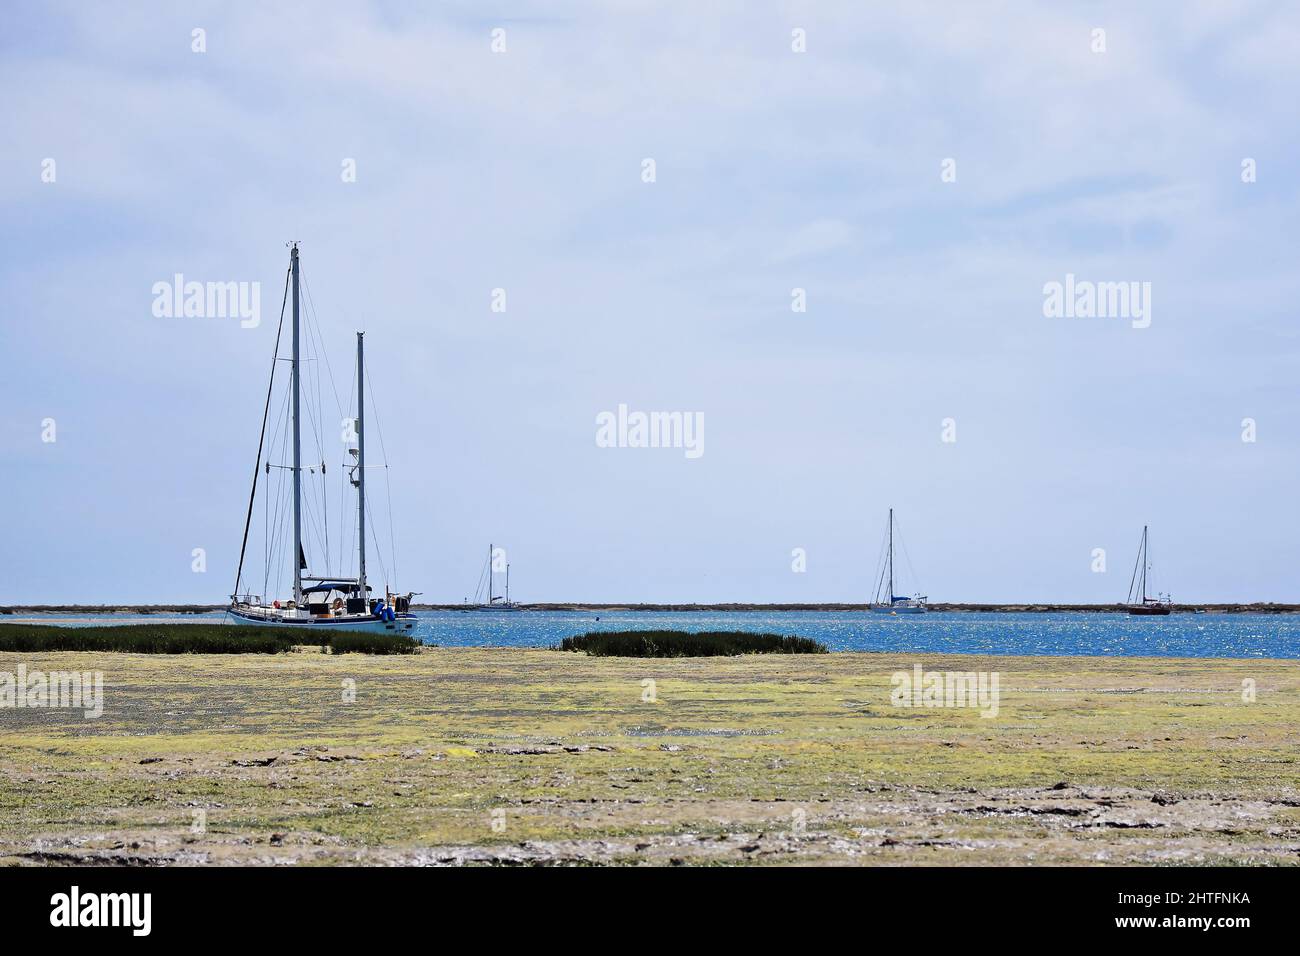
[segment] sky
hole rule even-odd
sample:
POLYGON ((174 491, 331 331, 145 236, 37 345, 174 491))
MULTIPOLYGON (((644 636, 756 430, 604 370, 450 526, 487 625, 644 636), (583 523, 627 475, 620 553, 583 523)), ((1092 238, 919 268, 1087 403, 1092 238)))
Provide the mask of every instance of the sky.
POLYGON ((17 3, 0 32, 0 357, 0 478, 8 507, 0 552, 0 603, 222 603, 232 591, 291 239, 296 240, 337 391, 348 389, 355 331, 363 330, 392 489, 394 585, 438 603, 472 596, 489 541, 506 548, 517 601, 772 602, 868 601, 889 509, 895 509, 911 563, 900 589, 943 601, 1122 601, 1145 524, 1157 588, 1182 601, 1300 601, 1300 422, 1296 247, 1300 10, 1285 3, 467 3, 17 3), (599 444, 597 416, 629 411, 679 411, 704 424, 699 452, 599 444), (180 273, 187 281, 259 284, 260 317, 157 315, 155 287, 180 273), (1045 286, 1068 279, 1148 289, 1145 317, 1045 315, 1045 286))

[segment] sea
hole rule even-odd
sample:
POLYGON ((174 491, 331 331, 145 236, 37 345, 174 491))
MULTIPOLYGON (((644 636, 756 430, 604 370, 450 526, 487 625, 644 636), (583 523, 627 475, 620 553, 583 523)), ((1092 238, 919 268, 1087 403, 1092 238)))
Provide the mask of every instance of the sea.
MULTIPOLYGON (((896 616, 860 611, 537 611, 497 612, 444 610, 417 612, 416 638, 427 644, 451 647, 551 647, 565 637, 597 630, 670 629, 688 631, 741 630, 803 636, 820 640, 832 651, 871 651, 1019 655, 1224 658, 1300 658, 1300 614, 1180 613, 1164 617, 1136 617, 1121 613, 931 612, 921 615, 896 616)), ((72 614, 53 612, 0 617, 0 621, 80 625, 174 622, 221 622, 226 616, 221 612, 194 614, 149 613, 72 614)))

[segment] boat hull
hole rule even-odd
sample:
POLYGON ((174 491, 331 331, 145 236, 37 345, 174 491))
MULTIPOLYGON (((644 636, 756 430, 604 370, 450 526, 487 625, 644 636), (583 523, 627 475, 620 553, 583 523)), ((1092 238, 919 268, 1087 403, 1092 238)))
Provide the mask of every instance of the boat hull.
POLYGON ((884 605, 873 605, 870 610, 876 613, 903 615, 922 614, 926 612, 925 606, 907 605, 892 606, 884 605))
POLYGON ((1158 606, 1135 606, 1128 609, 1129 615, 1142 616, 1167 616, 1171 614, 1171 608, 1158 606))
POLYGON ((387 621, 373 616, 348 618, 308 618, 288 619, 272 617, 230 609, 229 614, 241 622, 261 626, 270 626, 316 633, 322 630, 343 630, 376 633, 405 634, 413 630, 415 622, 414 615, 407 614, 397 615, 393 621, 387 621))

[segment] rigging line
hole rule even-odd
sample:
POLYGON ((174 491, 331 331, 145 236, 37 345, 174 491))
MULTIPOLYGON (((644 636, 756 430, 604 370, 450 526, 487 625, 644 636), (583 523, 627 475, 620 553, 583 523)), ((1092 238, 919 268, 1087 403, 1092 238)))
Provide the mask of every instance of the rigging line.
POLYGON ((398 572, 396 556, 394 524, 393 523, 392 497, 390 471, 389 467, 386 463, 384 466, 386 480, 388 517, 390 532, 390 551, 392 560, 394 581, 396 582, 398 572))
MULTIPOLYGON (((271 572, 273 567, 274 541, 273 536, 279 523, 279 488, 275 491, 276 496, 273 509, 272 504, 270 481, 268 481, 266 499, 264 506, 264 521, 265 529, 263 573, 263 583, 262 590, 264 599, 272 593, 271 572)), ((276 482, 280 480, 277 475, 276 482)))
MULTIPOLYGON (((354 506, 346 510, 350 519, 342 524, 343 536, 343 545, 341 553, 347 556, 348 566, 359 578, 360 572, 358 550, 359 532, 358 509, 354 506)), ((346 496, 347 492, 346 487, 342 493, 346 496)))
POLYGON ((887 553, 889 538, 888 522, 881 534, 877 560, 876 589, 872 600, 878 603, 883 590, 887 567, 887 553))
POLYGON ((330 542, 328 528, 328 509, 327 505, 328 493, 324 463, 322 458, 322 469, 320 479, 320 490, 322 517, 324 527, 323 538, 325 557, 325 567, 328 568, 332 566, 330 551, 330 542))
MULTIPOLYGON (((307 315, 308 337, 318 361, 314 372, 318 406, 322 408, 320 378, 320 358, 324 359, 326 373, 340 418, 343 417, 342 403, 339 398, 329 358, 329 353, 324 344, 317 311, 308 284, 300 266, 300 280, 304 289, 307 307, 307 315)), ((313 414, 313 425, 316 430, 317 449, 324 461, 324 425, 323 416, 318 422, 313 414)), ((322 510, 326 539, 325 549, 327 564, 329 561, 328 514, 327 507, 322 501, 322 510)), ((344 513, 344 497, 346 482, 340 481, 340 514, 344 513)), ((324 474, 322 474, 322 490, 325 485, 324 474)), ((309 414, 313 411, 309 408, 309 414)))
POLYGON ((325 498, 326 490, 322 481, 319 488, 313 488, 313 504, 319 502, 320 518, 321 523, 317 523, 317 519, 312 516, 312 529, 315 535, 315 543, 324 553, 324 563, 322 570, 328 573, 331 567, 329 560, 327 510, 325 498))
MULTIPOLYGON (((322 425, 316 413, 316 406, 310 399, 305 404, 309 423, 309 434, 315 441, 316 460, 323 460, 323 448, 322 425)), ((314 522, 315 517, 310 510, 318 506, 316 494, 315 482, 307 481, 306 486, 311 499, 308 503, 307 518, 311 524, 307 541, 311 543, 311 533, 315 534, 315 544, 321 547, 321 536, 320 525, 314 522)), ((315 365, 308 382, 309 393, 313 382, 318 383, 319 354, 316 350, 309 334, 308 339, 308 349, 311 353, 310 364, 315 365)), ((321 501, 319 508, 322 519, 327 523, 327 510, 321 501)), ((328 547, 322 545, 321 549, 326 555, 326 563, 328 563, 328 547)), ((314 466, 305 466, 310 474, 314 474, 314 466)), ((307 324, 310 330, 310 319, 307 324)))
POLYGON ((320 379, 319 370, 320 358, 323 354, 327 358, 327 353, 324 346, 317 313, 314 308, 314 304, 308 295, 306 302, 306 307, 305 311, 308 340, 317 359, 316 377, 313 382, 316 389, 318 406, 323 410, 323 405, 320 401, 320 379))
MULTIPOLYGON (((373 387, 373 377, 368 375, 366 379, 366 384, 369 392, 372 410, 372 415, 380 441, 380 448, 386 466, 388 462, 386 448, 383 436, 382 425, 381 419, 379 415, 373 387)), ((369 368, 369 363, 367 363, 367 371, 369 368)))
POLYGON ((244 561, 249 530, 254 506, 256 489, 261 465, 261 458, 265 436, 265 431, 274 381, 275 361, 278 351, 289 285, 290 272, 287 270, 279 323, 277 329, 271 372, 271 379, 268 383, 267 397, 264 407, 264 414, 259 441, 257 460, 255 465, 249 499, 237 573, 232 599, 237 599, 244 561))
MULTIPOLYGON (((349 514, 346 504, 347 491, 350 480, 350 467, 357 465, 358 459, 352 458, 350 451, 351 443, 345 440, 340 440, 343 447, 339 500, 340 528, 340 556, 349 555, 351 537, 355 533, 351 526, 356 523, 355 509, 351 509, 352 517, 350 521, 344 521, 342 516, 349 514)), ((349 402, 345 414, 340 406, 341 426, 355 421, 353 405, 355 398, 355 391, 357 368, 352 362, 351 380, 349 384, 349 402)), ((348 557, 349 567, 354 567, 359 579, 360 571, 354 558, 348 557)), ((348 430, 355 431, 355 424, 348 430)))
POLYGON ((264 601, 267 594, 267 575, 266 570, 269 566, 268 558, 269 542, 269 487, 263 495, 263 575, 263 585, 261 589, 261 595, 264 601))
POLYGON ((472 596, 473 598, 473 603, 477 604, 480 603, 480 592, 482 588, 482 584, 483 576, 482 569, 480 569, 480 573, 476 581, 475 589, 472 596))
MULTIPOLYGON (((277 469, 275 475, 274 506, 271 512, 271 519, 267 529, 267 535, 265 545, 266 555, 264 569, 264 597, 269 595, 272 584, 271 579, 278 557, 283 523, 281 506, 284 498, 284 471, 277 469)), ((277 581, 274 586, 279 590, 279 585, 277 581)), ((271 496, 268 488, 268 501, 271 496)))
MULTIPOLYGON (((269 494, 263 494, 263 537, 262 541, 263 559, 263 567, 265 570, 266 565, 269 518, 269 494)), ((264 580, 260 593, 264 599, 266 592, 266 581, 264 572, 264 580)))
MULTIPOLYGON (((308 484, 309 501, 305 503, 309 506, 304 508, 303 515, 306 526, 306 543, 319 547, 320 543, 320 537, 319 526, 316 521, 315 512, 316 499, 315 494, 315 482, 308 484)), ((308 560, 309 568, 312 563, 308 560)))
POLYGON ((266 587, 269 595, 271 587, 278 591, 281 587, 281 582, 271 580, 275 574, 274 570, 280 561, 281 546, 287 536, 287 531, 285 527, 287 510, 281 507, 284 497, 284 478, 282 472, 277 477, 277 499, 270 531, 270 543, 266 571, 266 587))
MULTIPOLYGON (((395 531, 393 522, 390 468, 383 435, 381 418, 379 414, 373 387, 373 376, 368 375, 364 378, 370 397, 373 418, 380 443, 380 448, 385 470, 388 519, 390 534, 390 554, 393 565, 395 578, 397 571, 395 531)), ((368 361, 365 369, 370 370, 368 361)))
MULTIPOLYGON (((264 553, 264 573, 263 598, 269 595, 270 581, 276 551, 275 547, 280 524, 280 510, 283 499, 283 470, 276 469, 274 483, 274 497, 270 480, 266 481, 267 487, 264 512, 268 522, 265 528, 264 553)), ((283 444, 279 438, 278 425, 275 440, 279 444, 278 455, 283 458, 283 444)))
MULTIPOLYGON (((387 568, 383 559, 377 536, 373 533, 373 517, 369 502, 366 502, 366 509, 367 515, 370 520, 372 527, 371 531, 372 535, 372 539, 375 545, 375 557, 379 561, 381 568, 381 572, 385 577, 386 583, 390 583, 387 568)), ((390 582, 395 585, 395 581, 390 582)))
POLYGON ((323 444, 321 434, 321 425, 315 413, 313 404, 310 400, 303 403, 307 411, 308 422, 310 427, 308 431, 316 443, 317 456, 320 455, 323 444))
POLYGON ((312 411, 318 455, 323 461, 324 454, 325 415, 323 402, 321 398, 320 379, 320 363, 319 358, 322 353, 320 345, 313 345, 313 352, 317 360, 314 381, 316 392, 315 406, 312 411))
POLYGON ((877 584, 874 596, 876 603, 879 603, 880 593, 884 586, 885 570, 885 556, 887 548, 888 536, 887 528, 885 534, 882 536, 878 552, 877 569, 877 574, 876 576, 877 584))
POLYGON ((888 536, 882 542, 881 553, 878 560, 878 574, 875 598, 876 603, 885 603, 892 604, 892 593, 886 593, 888 586, 887 582, 888 560, 886 556, 888 536))
MULTIPOLYGON (((272 434, 270 445, 266 458, 268 463, 274 458, 277 462, 284 460, 284 434, 282 427, 288 415, 290 389, 286 386, 272 434)), ((265 528, 264 551, 264 593, 268 584, 273 550, 272 527, 277 526, 282 490, 281 484, 282 472, 277 467, 274 493, 275 521, 265 528)), ((269 479, 264 479, 267 489, 264 503, 269 504, 272 500, 272 490, 269 479)))
POLYGON ((319 358, 322 352, 319 331, 314 321, 309 321, 309 328, 315 331, 316 338, 311 346, 317 359, 313 373, 316 395, 316 407, 319 411, 319 420, 316 424, 317 456, 322 465, 319 484, 320 514, 324 534, 317 532, 324 554, 324 568, 327 572, 331 566, 328 529, 328 508, 327 503, 324 440, 324 414, 320 383, 320 363, 319 358))
POLYGON ((882 564, 879 570, 874 598, 874 603, 892 603, 892 594, 888 602, 881 601, 885 587, 885 568, 882 564))
MULTIPOLYGON (((310 507, 308 511, 308 517, 316 546, 324 553, 324 569, 328 570, 330 565, 329 558, 328 535, 328 514, 327 503, 325 499, 325 475, 322 470, 319 482, 310 482, 308 487, 311 496, 310 507), (317 517, 315 511, 319 512, 319 524, 317 517)), ((308 467, 309 475, 316 473, 314 465, 308 467)), ((317 452, 322 453, 318 445, 317 452)))
MULTIPOLYGON (((346 513, 350 515, 349 520, 341 524, 341 553, 348 556, 348 567, 360 578, 359 558, 356 545, 358 541, 358 512, 356 508, 345 509, 348 486, 352 480, 351 476, 356 474, 359 467, 359 458, 354 458, 349 450, 353 445, 349 442, 345 447, 344 454, 345 464, 343 469, 345 478, 340 487, 340 514, 346 513)), ((356 381, 356 368, 353 362, 349 394, 350 398, 346 416, 355 423, 354 409, 353 405, 356 381)))
MULTIPOLYGON (((341 469, 342 477, 339 483, 339 511, 340 519, 338 523, 339 543, 339 551, 341 562, 346 554, 344 538, 347 522, 343 520, 345 500, 346 488, 348 482, 346 465, 341 469)), ((341 573, 345 573, 348 569, 349 565, 344 565, 341 569, 341 573)))
POLYGON ((1148 541, 1147 582, 1148 584, 1149 596, 1156 599, 1160 598, 1161 593, 1160 589, 1161 585, 1160 579, 1154 571, 1154 566, 1149 557, 1149 539, 1148 541))
POLYGON ((270 528, 270 513, 271 491, 269 474, 266 483, 266 491, 263 497, 264 525, 263 550, 264 555, 263 562, 263 580, 262 595, 264 599, 268 594, 270 559, 270 543, 271 539, 270 528))
MULTIPOLYGON (((347 487, 349 483, 349 469, 356 464, 356 459, 352 458, 348 449, 350 445, 344 441, 343 459, 344 463, 341 468, 342 476, 339 487, 339 513, 341 517, 347 513, 346 504, 347 487)), ((355 516, 351 522, 344 522, 340 516, 339 534, 340 538, 340 555, 348 555, 350 551, 350 525, 355 523, 355 516)), ((349 386, 350 399, 346 414, 345 421, 354 419, 352 402, 355 396, 356 372, 355 362, 352 371, 352 379, 349 386)), ((356 566, 349 557, 349 568, 356 566)), ((359 577, 359 567, 357 571, 359 577)))
MULTIPOLYGON (((341 524, 341 546, 340 555, 346 555, 347 567, 351 576, 359 577, 359 570, 355 545, 357 530, 356 512, 353 512, 350 520, 341 524)), ((346 490, 341 488, 341 499, 346 495, 346 490)))
MULTIPOLYGON (((291 470, 280 470, 280 524, 276 534, 276 543, 273 555, 281 577, 280 589, 286 585, 284 564, 288 564, 287 582, 290 586, 294 578, 293 570, 298 559, 297 549, 299 542, 291 540, 294 536, 293 510, 292 503, 293 493, 292 488, 293 478, 291 470)), ((290 444, 287 435, 284 443, 290 444)))
POLYGON ((918 594, 920 590, 920 580, 912 564, 905 542, 899 529, 897 520, 895 517, 895 534, 899 547, 902 551, 912 584, 916 589, 918 594))
MULTIPOLYGON (((271 570, 278 556, 282 530, 281 507, 285 499, 284 486, 284 469, 276 468, 274 516, 271 527, 267 529, 268 533, 266 544, 266 561, 264 569, 264 598, 270 585, 271 570)), ((282 462, 287 455, 288 430, 280 427, 288 419, 291 388, 286 386, 281 410, 273 434, 273 448, 278 441, 278 457, 282 462)), ((268 499, 271 491, 268 487, 268 499)))
POLYGON ((1143 550, 1140 545, 1137 558, 1131 578, 1129 591, 1126 599, 1126 603, 1133 603, 1133 592, 1137 577, 1138 568, 1144 560, 1143 550))
POLYGON ((1154 571, 1154 565, 1150 558, 1149 532, 1147 538, 1146 558, 1147 570, 1146 578, 1150 585, 1152 596, 1158 599, 1160 595, 1159 588, 1159 580, 1154 571))
MULTIPOLYGON (((306 294, 306 298, 313 317, 313 321, 317 326, 317 335, 319 336, 319 331, 318 322, 316 318, 316 311, 307 282, 300 265, 300 280, 306 294)), ((334 380, 328 356, 328 352, 322 350, 329 379, 336 403, 341 415, 342 405, 339 400, 337 391, 334 385, 334 380)))
MULTIPOLYGON (((276 493, 273 522, 270 534, 268 556, 266 571, 268 588, 273 570, 281 559, 281 553, 287 546, 288 531, 287 526, 291 509, 288 506, 289 494, 286 490, 286 470, 282 467, 276 469, 276 493)), ((288 455, 289 433, 287 428, 280 432, 280 443, 279 456, 282 461, 288 455)), ((288 419, 291 389, 286 387, 283 413, 284 419, 288 419)), ((276 589, 280 589, 280 582, 275 582, 276 589)))
MULTIPOLYGON (((275 488, 275 496, 274 509, 271 508, 271 489, 269 479, 267 485, 266 505, 264 507, 264 520, 265 528, 263 578, 263 598, 271 595, 271 578, 274 556, 274 539, 279 523, 279 488, 275 488)), ((277 485, 280 479, 277 473, 276 481, 277 485)))
POLYGON ((491 553, 485 561, 483 570, 481 572, 474 596, 475 603, 482 603, 480 597, 486 597, 487 587, 487 582, 492 573, 491 564, 491 553))

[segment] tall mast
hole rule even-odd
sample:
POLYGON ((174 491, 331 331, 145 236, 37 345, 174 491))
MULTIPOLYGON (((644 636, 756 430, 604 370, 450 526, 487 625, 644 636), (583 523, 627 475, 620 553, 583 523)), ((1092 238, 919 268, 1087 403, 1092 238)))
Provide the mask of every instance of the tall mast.
POLYGON ((292 396, 293 438, 293 512, 294 535, 293 560, 294 574, 294 596, 295 606, 301 606, 303 598, 302 586, 301 487, 300 392, 300 347, 299 256, 297 244, 293 242, 291 250, 292 294, 292 396))
POLYGON ((888 548, 889 552, 888 559, 888 584, 889 588, 888 597, 889 602, 892 606, 894 598, 894 567, 893 558, 894 554, 893 539, 893 509, 889 508, 888 548))
POLYGON ((488 604, 490 607, 493 603, 493 547, 490 542, 489 547, 488 583, 488 595, 489 599, 488 604))
POLYGON ((510 566, 508 562, 506 570, 505 591, 505 602, 508 606, 510 602, 509 595, 509 572, 510 566))
POLYGON ((359 547, 358 586, 362 599, 367 598, 365 566, 365 494, 364 489, 365 467, 364 420, 364 357, 363 332, 357 332, 357 379, 358 383, 357 402, 358 412, 357 423, 358 453, 357 470, 359 547))
POLYGON ((1143 604, 1147 601, 1146 587, 1148 559, 1148 527, 1144 525, 1142 544, 1141 599, 1143 604))

